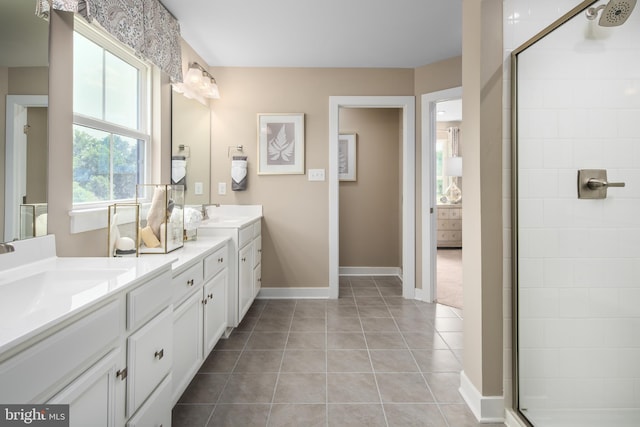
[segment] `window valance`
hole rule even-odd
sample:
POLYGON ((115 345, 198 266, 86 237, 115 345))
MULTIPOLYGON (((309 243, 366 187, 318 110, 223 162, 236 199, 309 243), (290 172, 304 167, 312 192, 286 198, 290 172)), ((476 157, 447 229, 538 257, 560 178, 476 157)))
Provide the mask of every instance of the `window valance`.
POLYGON ((108 32, 118 40, 131 48, 140 56, 150 61, 169 75, 173 82, 183 82, 179 23, 158 0, 39 0, 37 13, 47 18, 51 9, 79 13, 90 22, 94 19, 108 32))

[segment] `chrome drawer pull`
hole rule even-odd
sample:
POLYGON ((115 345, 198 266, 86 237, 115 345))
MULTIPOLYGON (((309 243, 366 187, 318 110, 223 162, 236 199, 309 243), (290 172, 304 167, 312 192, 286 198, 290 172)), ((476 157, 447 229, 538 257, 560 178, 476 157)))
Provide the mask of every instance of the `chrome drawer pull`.
POLYGON ((122 381, 123 380, 127 378, 128 371, 127 373, 127 368, 123 368, 125 369, 119 370, 116 373, 116 377, 120 377, 122 381))
POLYGON ((164 354, 164 349, 159 350, 161 351, 156 351, 154 354, 154 358, 157 358, 159 360, 163 358, 164 354))
POLYGON ((187 281, 187 285, 189 286, 193 286, 194 284, 194 279, 191 279, 187 281))
POLYGON ((218 258, 218 262, 220 263, 224 262, 224 258, 222 257, 220 258, 218 258))
POLYGON ((208 294, 208 298, 211 299, 213 299, 213 294, 208 294))

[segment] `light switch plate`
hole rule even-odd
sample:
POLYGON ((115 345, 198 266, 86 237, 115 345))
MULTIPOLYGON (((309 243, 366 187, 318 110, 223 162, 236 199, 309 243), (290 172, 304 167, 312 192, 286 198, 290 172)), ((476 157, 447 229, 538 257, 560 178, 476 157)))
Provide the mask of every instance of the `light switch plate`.
POLYGON ((325 181, 325 169, 309 169, 308 172, 308 180, 311 181, 325 181))
POLYGON ((226 195, 226 182, 219 182, 218 185, 218 194, 221 195, 226 195))
POLYGON ((194 194, 197 195, 202 195, 203 193, 203 183, 201 182, 195 182, 194 187, 194 194))

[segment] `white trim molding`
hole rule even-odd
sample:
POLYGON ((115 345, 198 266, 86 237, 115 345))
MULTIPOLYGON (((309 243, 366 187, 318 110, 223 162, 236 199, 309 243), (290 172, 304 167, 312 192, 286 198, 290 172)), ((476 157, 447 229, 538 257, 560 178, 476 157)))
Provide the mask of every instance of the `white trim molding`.
POLYGON ((517 416, 513 409, 508 409, 504 412, 506 412, 505 416, 505 420, 504 422, 507 427, 528 427, 525 423, 520 420, 519 416, 517 416))
POLYGON ((476 388, 466 375, 464 371, 460 372, 460 386, 459 391, 465 401, 473 413, 477 420, 481 423, 499 423, 505 421, 505 405, 503 396, 483 396, 476 388))
POLYGON ((436 275, 437 242, 436 211, 437 206, 436 195, 436 159, 437 103, 448 100, 462 98, 462 87, 453 88, 421 95, 421 119, 422 127, 421 142, 422 146, 421 159, 421 189, 422 203, 419 220, 422 225, 422 257, 420 261, 422 265, 422 281, 421 286, 424 296, 421 300, 427 302, 437 302, 436 275))
POLYGON ((415 96, 329 96, 329 172, 328 176, 329 198, 329 298, 338 298, 339 290, 339 190, 338 167, 339 113, 341 107, 368 108, 402 108, 402 252, 403 296, 408 299, 413 299, 415 294, 416 257, 415 238, 415 190, 416 186, 415 177, 415 154, 416 150, 415 131, 415 96))
POLYGON ((329 299, 329 287, 272 287, 266 288, 262 287, 256 299, 329 299))
POLYGON ((340 276, 394 276, 402 279, 402 269, 399 267, 339 267, 339 272, 340 276))

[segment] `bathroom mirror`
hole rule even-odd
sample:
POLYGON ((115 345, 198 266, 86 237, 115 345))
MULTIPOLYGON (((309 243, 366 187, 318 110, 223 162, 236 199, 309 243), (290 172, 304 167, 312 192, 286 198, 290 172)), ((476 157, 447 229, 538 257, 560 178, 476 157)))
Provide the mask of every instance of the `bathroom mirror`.
POLYGON ((192 205, 208 204, 210 199, 210 128, 211 112, 209 108, 196 100, 187 98, 182 94, 172 91, 172 183, 181 183, 184 178, 185 184, 185 205, 192 205))
POLYGON ((47 116, 48 94, 48 46, 49 22, 35 15, 36 1, 0 0, 0 117, 0 145, 2 172, 0 176, 0 242, 46 234, 46 214, 47 190, 47 116))

